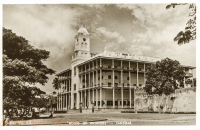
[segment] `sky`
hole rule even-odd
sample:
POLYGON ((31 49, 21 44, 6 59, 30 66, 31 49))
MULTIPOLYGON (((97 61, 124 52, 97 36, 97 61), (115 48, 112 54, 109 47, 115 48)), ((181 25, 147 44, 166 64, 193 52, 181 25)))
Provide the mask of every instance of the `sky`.
MULTIPOLYGON (((129 53, 140 55, 159 57, 163 58, 168 57, 172 59, 177 60, 183 65, 196 66, 196 40, 194 40, 189 43, 183 45, 179 45, 175 42, 173 40, 177 33, 184 29, 188 20, 189 8, 187 5, 183 6, 177 6, 176 8, 166 9, 166 4, 88 4, 28 4, 18 5, 12 4, 9 5, 3 4, 3 27, 10 29, 19 36, 22 36, 29 40, 31 45, 37 47, 35 48, 44 49, 50 52, 50 57, 43 63, 53 69, 58 73, 69 68, 71 64, 71 58, 73 53, 75 41, 74 36, 75 36, 80 25, 85 25, 90 35, 91 53, 101 53, 105 48, 111 51, 129 53)), ((55 75, 49 75, 49 81, 44 86, 38 85, 42 90, 48 93, 53 92, 52 82, 55 75)))

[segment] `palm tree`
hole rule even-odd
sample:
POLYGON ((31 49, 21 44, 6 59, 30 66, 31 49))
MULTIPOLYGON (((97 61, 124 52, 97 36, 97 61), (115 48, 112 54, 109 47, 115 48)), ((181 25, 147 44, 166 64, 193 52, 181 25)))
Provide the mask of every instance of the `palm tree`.
POLYGON ((184 31, 186 32, 181 31, 178 33, 174 39, 174 41, 178 41, 179 46, 180 45, 183 44, 191 42, 189 41, 192 40, 193 36, 192 37, 192 32, 189 30, 184 31))
POLYGON ((53 84, 52 82, 53 86, 53 88, 57 90, 61 87, 61 83, 57 77, 53 80, 53 84))

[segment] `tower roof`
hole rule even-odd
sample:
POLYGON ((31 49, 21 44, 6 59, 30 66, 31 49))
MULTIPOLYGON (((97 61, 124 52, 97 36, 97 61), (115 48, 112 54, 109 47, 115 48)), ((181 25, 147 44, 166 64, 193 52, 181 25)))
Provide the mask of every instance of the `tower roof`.
POLYGON ((81 34, 88 35, 89 34, 86 28, 82 26, 81 26, 78 31, 78 33, 83 33, 81 34))

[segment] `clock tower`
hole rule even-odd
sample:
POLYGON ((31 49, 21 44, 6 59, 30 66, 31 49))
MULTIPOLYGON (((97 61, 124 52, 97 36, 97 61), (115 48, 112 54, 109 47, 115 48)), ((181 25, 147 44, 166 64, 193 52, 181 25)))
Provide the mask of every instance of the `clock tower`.
POLYGON ((90 57, 90 41, 89 34, 87 30, 84 26, 81 26, 77 32, 77 34, 75 36, 75 48, 74 53, 75 51, 75 57, 73 58, 86 58, 90 57))
POLYGON ((84 26, 80 26, 78 32, 77 30, 77 34, 75 36, 75 44, 74 55, 72 56, 71 67, 72 72, 71 87, 71 106, 73 106, 77 108, 79 107, 79 98, 80 96, 78 91, 80 87, 80 83, 79 70, 77 66, 79 64, 91 58, 90 49, 90 41, 89 34, 87 30, 84 26))

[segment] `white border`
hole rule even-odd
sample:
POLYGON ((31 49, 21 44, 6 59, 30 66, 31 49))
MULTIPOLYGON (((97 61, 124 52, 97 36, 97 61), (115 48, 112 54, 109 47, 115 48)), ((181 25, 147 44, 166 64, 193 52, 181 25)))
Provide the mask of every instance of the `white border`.
MULTIPOLYGON (((197 15, 195 16, 200 16, 199 12, 200 0, 164 0, 166 1, 153 0, 149 1, 145 0, 125 0, 127 1, 121 0, 98 0, 94 1, 90 0, 75 0, 77 1, 71 0, 1 0, 0 2, 1 4, 0 9, 1 13, 0 14, 2 19, 2 4, 83 4, 81 3, 88 4, 105 4, 103 3, 110 4, 117 4, 122 3, 131 4, 136 3, 145 4, 150 3, 154 4, 159 3, 157 4, 164 3, 196 3, 197 9, 197 15)), ((130 129, 153 130, 157 129, 168 130, 176 129, 187 130, 189 129, 194 130, 200 130, 200 117, 199 113, 200 109, 200 105, 199 100, 200 102, 200 97, 199 93, 200 89, 199 87, 197 87, 196 98, 196 112, 197 110, 196 119, 196 126, 147 126, 107 126, 106 128, 114 129, 117 128, 122 129, 120 128, 130 129)), ((85 126, 87 127, 80 126, 76 127, 72 126, 48 126, 42 127, 44 126, 40 126, 32 127, 34 126, 28 127, 23 127, 25 126, 21 127, 3 127, 3 129, 11 129, 15 128, 20 129, 41 129, 45 128, 49 129, 53 128, 54 129, 58 128, 58 127, 62 129, 75 129, 73 128, 80 129, 84 129, 99 130, 103 128, 100 126, 85 126)), ((200 74, 199 66, 200 64, 200 58, 197 56, 200 56, 200 52, 198 50, 200 47, 200 41, 199 37, 197 37, 196 42, 196 72, 197 82, 197 86, 200 86, 200 80, 199 82, 200 74)), ((200 37, 199 31, 199 27, 197 24, 197 36, 199 35, 200 37)), ((197 17, 197 22, 195 23, 200 23, 199 17, 197 17)), ((2 94, 0 98, 0 103, 2 104, 2 94)), ((0 48, 0 52, 2 55, 2 45, 0 48)), ((0 120, 2 116, 2 111, 1 112, 0 110, 0 120)), ((2 79, 2 74, 1 72, 0 78, 2 79)), ((2 66, 2 61, 1 59, 0 64, 2 66)), ((2 20, 0 23, 2 28, 2 20)), ((2 36, 2 30, 1 32, 0 31, 1 35, 2 36)), ((1 37, 0 39, 2 42, 2 37, 1 37)), ((2 73, 2 67, 1 70, 0 70, 2 73)), ((1 107, 1 111, 2 110, 2 106, 1 107)))

